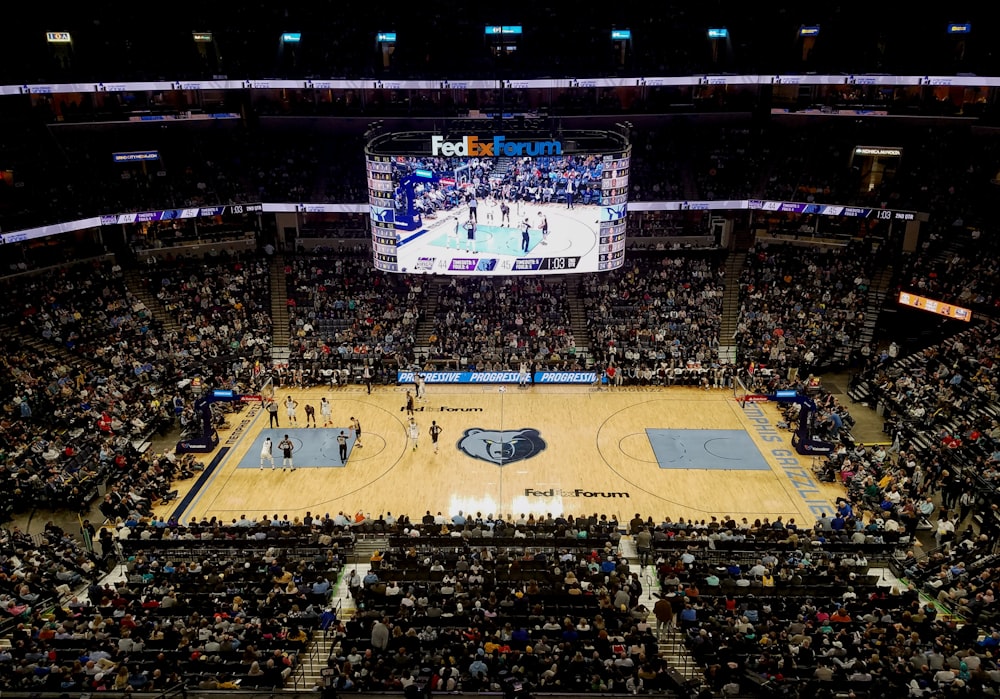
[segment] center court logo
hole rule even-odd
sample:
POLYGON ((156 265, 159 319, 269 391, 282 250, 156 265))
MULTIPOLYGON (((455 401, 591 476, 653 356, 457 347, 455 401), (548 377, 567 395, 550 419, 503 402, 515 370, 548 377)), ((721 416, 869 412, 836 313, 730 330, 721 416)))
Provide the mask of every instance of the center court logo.
POLYGON ((505 136, 497 135, 490 140, 482 139, 477 136, 465 136, 459 141, 448 141, 442 136, 431 136, 431 154, 435 156, 442 155, 447 157, 452 156, 484 157, 515 156, 553 156, 562 154, 562 146, 560 141, 507 141, 505 136))
POLYGON ((466 430, 458 443, 458 448, 468 456, 502 466, 532 458, 547 448, 538 430, 529 428, 507 431, 484 430, 480 428, 472 428, 466 430))

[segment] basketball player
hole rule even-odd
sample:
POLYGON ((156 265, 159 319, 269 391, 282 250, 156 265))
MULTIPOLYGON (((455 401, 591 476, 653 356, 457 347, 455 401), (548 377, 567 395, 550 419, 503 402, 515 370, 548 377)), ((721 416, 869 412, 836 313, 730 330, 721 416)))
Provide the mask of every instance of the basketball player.
POLYGON ((289 395, 285 401, 286 413, 288 418, 291 423, 297 423, 296 410, 298 403, 289 395))
POLYGON ((321 398, 320 407, 321 415, 324 420, 324 427, 328 427, 332 422, 332 408, 330 403, 325 396, 321 398))
POLYGON ((501 225, 510 226, 510 209, 509 205, 506 200, 502 200, 500 204, 501 219, 500 220, 501 225))
POLYGON ((466 253, 474 253, 476 245, 476 222, 472 217, 464 224, 467 231, 466 249, 465 250, 466 253))
POLYGON ((519 375, 519 388, 526 388, 528 384, 528 366, 526 362, 522 361, 520 364, 519 375))
POLYGON ((414 414, 414 397, 411 391, 408 390, 406 393, 406 414, 412 417, 414 414))
POLYGON ((355 436, 355 444, 358 448, 362 448, 361 437, 362 432, 360 423, 358 419, 352 416, 350 419, 351 424, 351 428, 354 432, 355 436))
POLYGON ((347 450, 348 438, 345 432, 342 429, 336 439, 338 444, 340 457, 342 464, 346 463, 347 457, 347 450))
POLYGON ((418 374, 415 376, 416 394, 416 399, 421 402, 425 401, 426 381, 423 374, 418 374))
POLYGON ((538 214, 539 218, 539 222, 538 227, 542 232, 542 236, 541 245, 547 245, 547 240, 549 233, 547 218, 543 212, 539 211, 538 214))
POLYGON ((409 433, 409 437, 412 442, 412 450, 416 451, 418 447, 419 427, 412 416, 410 417, 408 427, 409 433))
POLYGON ((434 449, 434 453, 437 454, 438 452, 438 439, 443 429, 438 425, 437 425, 436 421, 432 421, 432 424, 429 429, 429 433, 431 438, 434 449))
POLYGON ((274 470, 275 467, 272 450, 272 441, 270 437, 266 437, 264 441, 260 455, 261 460, 260 463, 260 470, 263 470, 265 460, 270 463, 271 470, 274 470))
POLYGON ((306 422, 306 426, 315 428, 316 426, 315 407, 307 403, 305 406, 306 422))
POLYGON ((459 250, 459 238, 461 225, 461 221, 457 215, 455 218, 455 225, 453 230, 449 230, 447 242, 447 249, 452 249, 453 245, 455 250, 459 250))
POLYGON ((284 471, 290 468, 293 473, 295 469, 292 456, 294 447, 288 435, 286 434, 281 442, 279 442, 278 447, 282 450, 283 462, 283 471, 284 471))

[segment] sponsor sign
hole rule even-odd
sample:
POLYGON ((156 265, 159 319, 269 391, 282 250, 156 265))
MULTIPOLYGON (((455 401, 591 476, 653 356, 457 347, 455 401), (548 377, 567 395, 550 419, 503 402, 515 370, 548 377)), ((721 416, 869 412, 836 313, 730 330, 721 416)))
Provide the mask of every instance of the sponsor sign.
POLYGON ((898 304, 915 308, 947 317, 967 322, 971 321, 972 315, 971 310, 948 303, 909 293, 910 292, 900 292, 898 300, 898 304))
POLYGON ((562 144, 558 141, 508 141, 505 136, 495 135, 492 139, 475 136, 464 136, 461 140, 455 141, 446 140, 444 136, 431 136, 431 155, 450 157, 457 156, 477 157, 524 156, 553 156, 562 154, 562 144))
MULTIPOLYGON (((426 372, 422 374, 426 383, 431 384, 514 384, 520 382, 520 373, 515 371, 480 372, 439 371, 441 372, 426 372)), ((592 384, 597 382, 600 377, 596 372, 540 371, 534 373, 533 382, 537 384, 592 384)), ((397 373, 397 384, 413 383, 417 372, 402 371, 397 373)))
POLYGON ((630 498, 630 493, 626 491, 592 491, 581 488, 570 489, 557 489, 553 488, 545 489, 540 489, 524 488, 524 497, 558 497, 565 498, 569 497, 578 498, 630 498))

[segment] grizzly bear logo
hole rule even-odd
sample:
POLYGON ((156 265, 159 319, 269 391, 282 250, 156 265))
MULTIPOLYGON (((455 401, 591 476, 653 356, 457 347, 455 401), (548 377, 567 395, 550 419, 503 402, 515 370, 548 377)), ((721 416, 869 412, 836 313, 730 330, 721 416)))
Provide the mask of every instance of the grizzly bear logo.
POLYGON ((546 444, 537 429, 525 428, 509 431, 498 431, 473 428, 466 430, 458 443, 458 448, 472 458, 480 459, 501 466, 531 458, 535 456, 546 448, 546 444))

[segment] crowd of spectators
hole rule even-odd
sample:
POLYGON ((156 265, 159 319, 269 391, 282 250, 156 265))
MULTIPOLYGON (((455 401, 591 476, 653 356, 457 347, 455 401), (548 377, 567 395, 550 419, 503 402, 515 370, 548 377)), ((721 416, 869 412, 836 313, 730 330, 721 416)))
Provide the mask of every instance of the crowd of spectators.
POLYGON ((795 368, 805 374, 816 373, 834 363, 848 364, 861 349, 860 337, 868 305, 867 293, 873 268, 873 257, 867 244, 863 241, 842 248, 826 249, 758 243, 748 251, 746 265, 739 280, 741 305, 736 336, 739 356, 782 373, 795 368))
POLYGON ((505 369, 516 370, 522 363, 569 367, 578 365, 577 348, 573 334, 567 297, 568 280, 553 281, 543 277, 466 279, 454 277, 440 287, 429 344, 429 360, 452 362, 463 370, 490 371, 505 369))
POLYGON ((718 354, 724 283, 723 270, 717 257, 695 254, 676 255, 649 254, 630 256, 621 269, 598 275, 588 275, 581 280, 581 289, 591 341, 600 362, 617 366, 623 382, 649 385, 700 384, 704 381, 716 387, 723 387, 726 369, 718 354))
MULTIPOLYGON (((340 690, 505 691, 513 681, 558 692, 657 692, 676 683, 657 646, 659 632, 679 627, 714 690, 754 680, 780 692, 818 697, 832 689, 889 696, 999 694, 996 546, 1000 520, 990 504, 1000 480, 997 326, 989 322, 916 354, 864 353, 858 344, 874 260, 865 243, 834 251, 756 245, 741 276, 738 355, 774 378, 770 387, 814 388, 803 376, 859 356, 871 358, 864 377, 888 412, 893 447, 842 444, 847 417, 832 395, 817 393, 816 433, 837 444, 815 475, 844 484, 847 495, 813 525, 726 518, 698 522, 634 520, 626 528, 657 572, 663 606, 644 608, 642 582, 621 554, 619 523, 601 517, 467 516, 293 518, 180 523, 151 516, 151 505, 199 467, 194 461, 135 448, 151 431, 197 420, 176 382, 197 372, 212 386, 252 386, 263 378, 272 347, 268 259, 255 255, 152 263, 139 273, 179 330, 163 329, 127 285, 121 267, 106 260, 6 280, 4 321, 21 339, 38 338, 41 346, 15 347, 0 360, 1 495, 15 508, 60 502, 82 512, 102 482, 111 483, 98 508, 111 524, 97 544, 104 562, 50 522, 40 537, 0 530, 0 604, 15 627, 10 648, 0 648, 0 687, 33 691, 161 690, 181 682, 204 689, 283 685, 296 671, 311 628, 335 622, 326 606, 356 531, 389 533, 392 548, 374 558, 371 573, 347 577, 359 613, 349 623, 330 627, 340 642, 330 668, 340 690), (899 565, 912 588, 885 588, 871 574, 868 559, 894 557, 929 527, 937 549, 923 556, 909 550, 899 565), (105 587, 94 582, 120 550, 127 561, 127 581, 105 587)), ((809 130, 732 125, 636 131, 631 191, 638 200, 770 198, 932 210, 929 242, 898 269, 899 287, 988 312, 996 306, 996 241, 978 221, 995 163, 994 139, 958 126, 946 132, 821 123, 823 140, 809 130), (850 152, 862 142, 899 144, 907 156, 866 189, 850 152)), ((557 279, 450 280, 439 288, 428 359, 482 370, 515 369, 524 361, 575 367, 580 364, 567 300, 579 282, 592 348, 624 383, 727 387, 735 370, 718 359, 724 275, 711 255, 632 256, 619 272, 557 279)), ((319 138, 311 130, 270 129, 250 118, 207 131, 165 129, 152 144, 118 129, 39 133, 0 143, 0 222, 5 230, 103 213, 255 201, 364 201, 359 136, 319 138), (156 146, 162 158, 155 166, 110 164, 107 152, 156 146)), ((286 265, 291 365, 320 376, 362 363, 390 382, 389 366, 415 365, 416 330, 426 308, 425 280, 372 272, 367 251, 335 256, 289 256, 286 265)), ((494 173, 491 160, 472 164, 477 195, 533 204, 560 201, 568 172, 575 171, 584 190, 600 180, 600 163, 523 158, 494 173)), ((663 52, 638 46, 655 65, 694 69, 695 47, 674 42, 663 52)), ((424 214, 456 206, 459 195, 418 190, 424 214)), ((261 73, 267 58, 242 55, 232 67, 261 73)), ((429 53, 425 69, 455 64, 429 53)), ((353 66, 345 39, 335 59, 353 66)), ((294 67, 299 69, 320 57, 310 49, 294 67)), ((452 20, 435 14, 420 19, 448 27, 452 20)))
POLYGON ((200 467, 189 457, 180 459, 147 451, 152 437, 177 427, 201 430, 201 418, 180 386, 198 376, 217 386, 253 388, 267 373, 260 360, 270 355, 270 321, 268 267, 262 259, 220 261, 214 269, 201 262, 146 268, 166 308, 176 312, 181 330, 166 331, 127 285, 122 269, 111 259, 100 259, 48 270, 45 274, 25 274, 4 279, 6 293, 22 302, 8 307, 4 320, 25 344, 3 357, 3 489, 6 509, 22 509, 49 504, 84 512, 100 487, 115 484, 106 497, 124 500, 123 512, 103 512, 109 520, 133 510, 147 514, 154 503, 170 496, 174 480, 188 478, 200 467))
MULTIPOLYGON (((893 450, 840 444, 816 475, 845 484, 848 497, 804 531, 782 522, 647 523, 663 591, 711 684, 719 689, 752 676, 784 687, 876 689, 995 691, 996 671, 982 642, 946 626, 909 590, 887 592, 868 577, 865 558, 911 542, 930 526, 941 549, 926 557, 906 556, 901 567, 919 590, 970 623, 992 624, 995 597, 991 510, 977 534, 967 526, 986 503, 982 485, 997 478, 996 329, 987 324, 906 359, 890 351, 871 357, 871 381, 891 409, 899 439, 893 450), (722 559, 746 547, 760 554, 762 573, 752 561, 722 559)), ((255 255, 200 261, 153 262, 139 273, 182 330, 172 333, 155 323, 114 262, 102 261, 61 268, 55 280, 22 275, 4 283, 26 306, 8 308, 6 322, 62 351, 27 350, 5 356, 5 432, 16 447, 5 453, 8 491, 22 498, 85 504, 94 481, 115 473, 100 510, 110 521, 120 521, 119 546, 140 546, 128 584, 103 592, 111 605, 150 616, 145 586, 161 584, 172 546, 209 546, 247 536, 264 543, 305 523, 196 523, 187 529, 149 518, 150 505, 195 468, 192 461, 138 453, 127 438, 173 420, 172 383, 210 360, 212 384, 232 386, 259 380, 255 367, 271 345, 268 260, 255 255), (50 415, 65 428, 47 432, 50 415)), ((502 689, 506 676, 564 691, 659 691, 675 682, 655 648, 656 634, 618 548, 616 523, 524 518, 364 522, 361 527, 393 533, 397 545, 353 591, 364 611, 338 631, 342 652, 332 664, 341 689, 396 690, 427 681, 436 688, 502 689)), ((580 283, 593 348, 630 383, 728 385, 733 373, 717 359, 723 280, 718 261, 708 254, 634 256, 620 272, 560 279, 450 280, 440 288, 429 358, 482 369, 515 368, 523 361, 577 363, 569 308, 570 282, 580 283)), ((206 687, 284 683, 324 606, 292 574, 294 591, 265 590, 272 557, 266 550, 249 563, 260 577, 251 591, 227 589, 169 628, 153 621, 146 636, 100 626, 81 636, 59 618, 21 636, 8 687, 101 689, 98 674, 141 689, 181 680, 206 687), (40 652, 51 639, 106 649, 114 666, 74 667, 69 654, 40 652), (183 642, 210 616, 249 597, 247 618, 183 642), (269 634, 279 654, 243 662, 230 653, 269 634), (183 655, 160 654, 179 644, 183 655)), ((814 387, 786 373, 812 374, 839 356, 851 356, 865 310, 872 258, 861 245, 831 252, 761 245, 751 250, 741 286, 740 351, 785 386, 814 387)), ((292 361, 320 371, 359 362, 411 362, 417 324, 425 307, 424 281, 373 273, 367 253, 288 257, 286 269, 292 361)), ((956 251, 942 268, 928 261, 930 247, 906 270, 915 289, 988 307, 993 270, 984 262, 965 278, 957 274, 967 259, 956 251)), ((78 584, 101 567, 95 557, 61 544, 53 556, 29 559, 53 576, 24 592, 11 588, 3 604, 33 624, 35 594, 53 595, 53 582, 78 584)), ((837 443, 847 430, 845 411, 829 394, 818 394, 817 434, 837 443)), ((331 550, 314 528, 295 550, 315 549, 314 565, 331 550)), ((209 559, 207 573, 239 564, 228 553, 209 559)), ((353 523, 340 516, 328 520, 334 529, 353 523)))
POLYGON ((332 658, 337 688, 373 691, 400 690, 418 681, 437 691, 508 691, 508 680, 548 692, 659 692, 676 686, 660 653, 646 607, 642 607, 643 582, 618 551, 619 524, 608 516, 490 515, 458 513, 450 517, 428 511, 419 521, 403 515, 386 524, 390 548, 378 554, 366 576, 352 574, 347 581, 360 611, 340 631, 339 653, 332 658))
POLYGON ((269 364, 272 339, 270 294, 271 290, 269 259, 255 251, 245 254, 223 252, 215 258, 176 258, 172 263, 153 256, 139 272, 143 286, 159 303, 169 318, 174 320, 176 328, 159 330, 156 342, 168 347, 173 366, 171 375, 179 379, 196 375, 211 375, 213 385, 231 387, 239 385, 249 389, 265 373, 269 364))
POLYGON ((899 290, 909 292, 990 315, 995 313, 1000 302, 996 292, 1000 285, 1000 267, 996 261, 1000 250, 1000 238, 983 232, 977 227, 952 225, 945 229, 928 234, 919 252, 902 257, 900 268, 895 275, 899 290))
POLYGON ((1000 482, 1000 412, 997 408, 997 326, 990 322, 974 326, 942 342, 904 356, 893 356, 887 351, 872 359, 860 378, 870 402, 881 404, 886 415, 887 430, 897 442, 908 447, 914 454, 914 461, 925 474, 921 480, 941 484, 948 517, 954 517, 963 492, 968 491, 974 498, 968 505, 984 511, 985 522, 991 526, 995 520, 989 507, 1000 482))
POLYGON ((956 537, 955 557, 947 550, 919 560, 911 549, 900 566, 911 579, 910 586, 886 586, 871 569, 871 561, 906 550, 911 538, 895 516, 884 514, 874 519, 846 498, 839 501, 837 511, 821 515, 814 524, 798 524, 793 520, 738 520, 729 516, 703 521, 640 522, 639 548, 654 558, 662 591, 654 609, 658 623, 676 624, 685 635, 692 654, 705 667, 707 683, 722 694, 766 686, 776 696, 819 696, 843 693, 896 696, 979 696, 996 693, 1000 676, 994 659, 995 626, 986 624, 995 612, 990 558, 982 549, 985 538, 968 533, 956 537), (945 614, 959 610, 971 613, 965 626, 952 624, 945 614), (956 594, 973 603, 971 609, 948 603, 943 610, 936 606, 956 594), (929 578, 934 601, 919 596, 921 582, 929 578), (967 586, 976 592, 966 598, 967 586))
POLYGON ((303 254, 284 258, 290 345, 290 365, 296 369, 308 370, 312 376, 325 375, 365 364, 372 366, 381 379, 382 372, 409 365, 415 360, 414 350, 416 327, 423 314, 424 282, 421 278, 383 273, 372 269, 370 256, 365 251, 339 252, 335 256, 303 254))
POLYGON ((0 627, 9 630, 11 626, 43 613, 48 605, 69 594, 72 589, 95 579, 102 572, 97 559, 76 537, 49 521, 39 535, 28 535, 17 527, 0 529, 0 611, 0 627))
POLYGON ((83 508, 99 482, 116 470, 124 470, 136 455, 135 447, 155 431, 168 429, 173 420, 168 403, 173 395, 164 392, 162 367, 142 362, 152 321, 143 305, 124 288, 121 271, 113 261, 103 260, 67 266, 47 275, 25 275, 5 279, 6 293, 20 301, 6 308, 5 321, 25 344, 4 357, 5 488, 18 508, 37 502, 64 502, 75 508, 83 508))
MULTIPOLYGON (((203 690, 283 686, 298 669, 299 655, 309 641, 311 629, 331 623, 330 595, 346 557, 353 548, 353 536, 334 524, 331 518, 235 520, 229 523, 206 520, 180 525, 176 521, 130 515, 114 529, 102 529, 99 548, 120 551, 125 558, 126 580, 102 584, 85 570, 78 573, 73 561, 87 557, 62 548, 57 556, 73 559, 61 564, 55 579, 70 579, 82 593, 58 595, 50 609, 32 604, 53 576, 45 575, 57 561, 35 561, 45 555, 46 545, 35 553, 21 551, 20 585, 27 589, 7 604, 8 614, 17 618, 9 649, 0 650, 0 683, 6 689, 41 691, 163 690, 183 683, 203 690)), ((9 542, 27 548, 23 535, 15 532, 9 542)))

